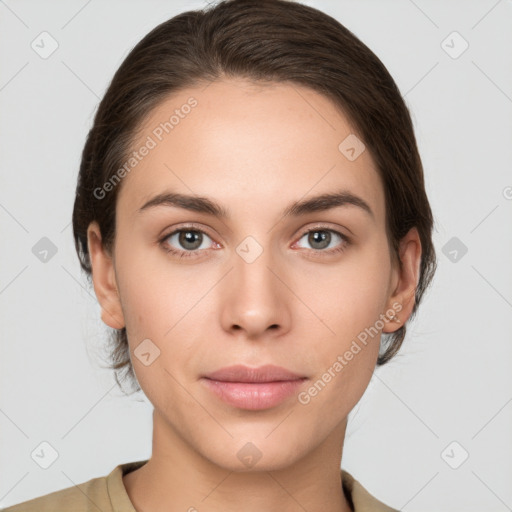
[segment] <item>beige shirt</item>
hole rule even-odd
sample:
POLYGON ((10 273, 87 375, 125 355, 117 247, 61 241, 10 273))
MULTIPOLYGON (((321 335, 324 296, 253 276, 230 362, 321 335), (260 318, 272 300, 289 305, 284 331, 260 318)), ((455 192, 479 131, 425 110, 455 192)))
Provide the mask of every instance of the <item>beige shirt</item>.
MULTIPOLYGON (((144 465, 148 460, 143 460, 119 465, 107 476, 92 479, 84 483, 58 491, 6 508, 3 512, 137 512, 130 500, 123 483, 122 476, 144 465)), ((398 512, 375 498, 357 481, 346 471, 342 469, 340 473, 343 490, 349 502, 353 507, 354 512, 398 512)))

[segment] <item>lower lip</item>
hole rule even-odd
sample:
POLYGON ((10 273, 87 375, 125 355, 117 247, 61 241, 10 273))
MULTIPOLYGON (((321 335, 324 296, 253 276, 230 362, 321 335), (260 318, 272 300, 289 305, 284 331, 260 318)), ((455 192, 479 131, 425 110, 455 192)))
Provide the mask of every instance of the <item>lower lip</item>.
POLYGON ((290 396, 296 392, 306 379, 300 379, 287 381, 256 383, 247 383, 218 381, 204 378, 201 379, 212 392, 225 402, 231 405, 242 409, 253 410, 261 410, 271 408, 280 404, 290 396))

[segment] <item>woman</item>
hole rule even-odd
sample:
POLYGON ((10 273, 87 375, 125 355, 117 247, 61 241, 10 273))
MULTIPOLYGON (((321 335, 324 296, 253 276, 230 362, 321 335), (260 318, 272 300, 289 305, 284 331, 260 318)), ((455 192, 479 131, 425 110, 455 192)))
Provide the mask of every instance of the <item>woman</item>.
POLYGON ((117 466, 109 475, 11 507, 8 511, 104 510, 136 511, 255 510, 394 511, 369 493, 349 472, 340 469, 348 414, 366 390, 375 366, 387 363, 401 347, 407 326, 435 272, 436 260, 431 236, 433 223, 410 115, 392 78, 377 57, 339 22, 311 7, 282 0, 235 0, 222 2, 203 11, 188 11, 156 27, 133 49, 117 71, 99 107, 83 151, 73 214, 74 237, 81 265, 93 285, 104 321, 115 333, 114 369, 124 374, 143 391, 153 405, 153 449, 151 459, 117 466))

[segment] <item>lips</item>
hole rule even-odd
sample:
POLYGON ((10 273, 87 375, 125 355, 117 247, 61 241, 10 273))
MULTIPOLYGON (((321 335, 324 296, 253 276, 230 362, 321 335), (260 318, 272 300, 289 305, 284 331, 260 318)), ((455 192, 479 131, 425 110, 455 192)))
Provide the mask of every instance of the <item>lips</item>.
POLYGON ((291 381, 305 379, 306 377, 281 367, 273 365, 266 365, 255 368, 242 365, 235 365, 220 369, 204 376, 204 378, 217 381, 228 382, 253 383, 275 382, 284 381, 291 381))
POLYGON ((220 400, 236 408, 255 411, 273 408, 290 399, 304 384, 307 378, 284 368, 273 365, 265 365, 257 368, 253 368, 242 365, 236 365, 221 369, 204 376, 201 380, 203 385, 220 400))

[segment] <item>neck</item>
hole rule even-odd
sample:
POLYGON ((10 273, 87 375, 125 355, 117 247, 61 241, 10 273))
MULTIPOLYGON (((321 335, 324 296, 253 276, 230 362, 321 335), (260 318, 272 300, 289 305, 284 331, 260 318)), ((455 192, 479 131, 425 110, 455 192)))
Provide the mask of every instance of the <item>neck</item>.
MULTIPOLYGON (((351 512, 352 510, 342 489, 340 470, 342 450, 346 426, 346 420, 336 428, 312 451, 303 457, 290 463, 277 464, 257 462, 252 467, 248 459, 247 467, 234 469, 216 464, 193 448, 179 433, 172 429, 155 410, 153 416, 153 455, 144 466, 124 476, 122 481, 137 512, 149 510, 153 512, 194 512, 203 510, 229 512, 259 512, 263 510, 289 512, 300 510, 321 510, 325 512, 351 512)), ((291 461, 295 454, 290 454, 291 461)))

